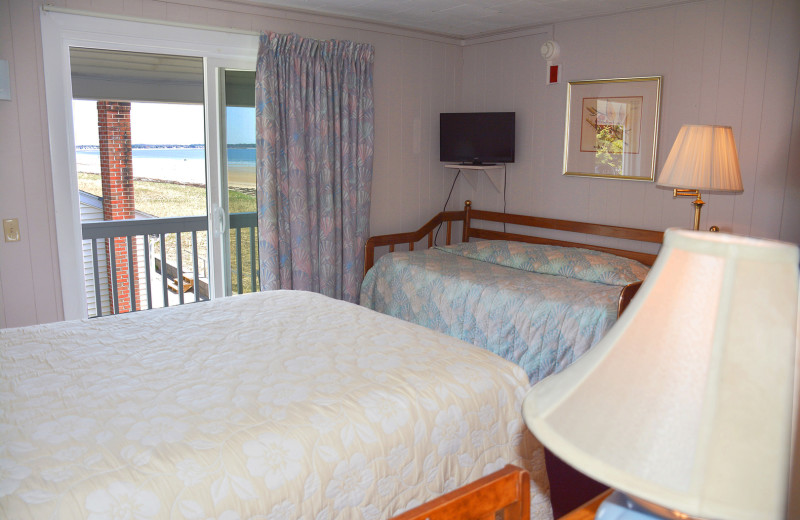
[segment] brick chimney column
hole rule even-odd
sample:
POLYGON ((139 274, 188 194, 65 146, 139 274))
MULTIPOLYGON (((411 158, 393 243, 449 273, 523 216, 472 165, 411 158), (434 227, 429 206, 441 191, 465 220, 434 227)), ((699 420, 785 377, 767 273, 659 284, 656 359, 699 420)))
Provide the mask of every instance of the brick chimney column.
MULTIPOLYGON (((130 102, 98 101, 97 106, 104 220, 118 220, 135 218, 130 116, 130 102)), ((118 297, 117 313, 130 312, 132 308, 131 303, 131 284, 129 278, 127 238, 114 238, 112 247, 111 240, 107 245, 107 260, 111 262, 110 247, 114 248, 118 297)), ((138 295, 138 266, 136 254, 136 240, 133 240, 131 253, 134 267, 133 289, 138 295)), ((111 268, 108 270, 109 284, 113 283, 111 268)), ((137 309, 141 307, 141 302, 137 301, 137 309)))

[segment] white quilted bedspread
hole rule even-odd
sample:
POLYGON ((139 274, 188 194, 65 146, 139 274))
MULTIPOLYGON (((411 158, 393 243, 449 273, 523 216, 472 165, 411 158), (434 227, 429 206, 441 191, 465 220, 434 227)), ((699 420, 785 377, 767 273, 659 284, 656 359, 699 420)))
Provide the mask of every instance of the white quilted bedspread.
POLYGON ((512 463, 532 470, 533 517, 551 518, 541 445, 528 433, 519 413, 528 384, 524 372, 514 364, 463 342, 363 308, 310 293, 274 291, 112 317, 0 331, 0 518, 17 519, 147 520, 156 518, 237 520, 246 518, 281 519, 386 518, 512 463))

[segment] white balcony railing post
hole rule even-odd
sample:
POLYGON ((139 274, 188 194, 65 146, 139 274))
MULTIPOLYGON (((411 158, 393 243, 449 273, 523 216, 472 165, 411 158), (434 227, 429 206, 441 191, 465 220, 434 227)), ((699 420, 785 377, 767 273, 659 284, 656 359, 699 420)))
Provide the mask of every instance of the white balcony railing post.
MULTIPOLYGON (((195 302, 207 299, 207 289, 204 295, 201 286, 208 283, 202 281, 198 268, 202 264, 207 272, 206 258, 198 253, 198 233, 207 232, 207 218, 203 216, 120 220, 85 223, 82 225, 83 239, 91 241, 92 272, 87 274, 86 287, 94 286, 92 290, 96 306, 96 316, 103 316, 103 280, 110 279, 109 293, 111 314, 119 312, 119 290, 117 281, 116 252, 113 246, 115 238, 125 238, 127 243, 127 256, 125 263, 127 267, 129 287, 125 288, 130 296, 131 311, 153 308, 153 277, 150 266, 155 267, 155 260, 150 253, 154 248, 160 254, 159 263, 164 306, 170 306, 168 295, 169 287, 168 277, 175 280, 178 294, 178 304, 184 304, 184 281, 191 281, 195 302), (191 278, 183 272, 182 233, 191 233, 191 278), (170 235, 175 237, 176 266, 171 266, 167 260, 167 239, 170 235), (140 262, 144 267, 145 297, 134 289, 140 262), (113 245, 108 249, 109 257, 103 266, 100 258, 98 242, 103 245, 104 255, 106 242, 113 245), (160 244, 156 247, 151 248, 149 237, 158 237, 160 244), (141 253, 144 259, 134 258, 141 253), (140 239, 142 244, 142 249, 137 245, 140 239)), ((243 263, 241 230, 249 228, 249 261, 250 291, 256 291, 258 284, 258 266, 256 242, 257 216, 255 212, 230 214, 230 229, 237 234, 235 260, 237 268, 237 293, 243 293, 243 263)))

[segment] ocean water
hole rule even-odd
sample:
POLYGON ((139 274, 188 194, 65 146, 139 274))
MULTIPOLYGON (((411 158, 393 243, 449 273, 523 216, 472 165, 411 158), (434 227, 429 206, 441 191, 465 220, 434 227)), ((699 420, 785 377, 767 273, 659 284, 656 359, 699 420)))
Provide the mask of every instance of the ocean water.
MULTIPOLYGON (((205 185, 205 151, 201 148, 148 148, 144 149, 133 149, 133 177, 156 179, 184 183, 198 184, 205 185)), ((229 148, 227 151, 229 172, 233 170, 246 171, 252 169, 254 176, 256 156, 256 148, 229 148)), ((77 167, 78 172, 100 173, 100 163, 99 150, 75 150, 77 167)))

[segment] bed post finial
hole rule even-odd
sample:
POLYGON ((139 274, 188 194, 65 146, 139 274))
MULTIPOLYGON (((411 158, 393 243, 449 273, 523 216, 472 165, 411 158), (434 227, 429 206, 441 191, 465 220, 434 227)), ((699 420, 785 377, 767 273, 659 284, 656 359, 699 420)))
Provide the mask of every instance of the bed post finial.
POLYGON ((469 242, 470 219, 471 205, 472 204, 470 200, 466 200, 464 204, 464 221, 462 235, 462 242, 469 242))

